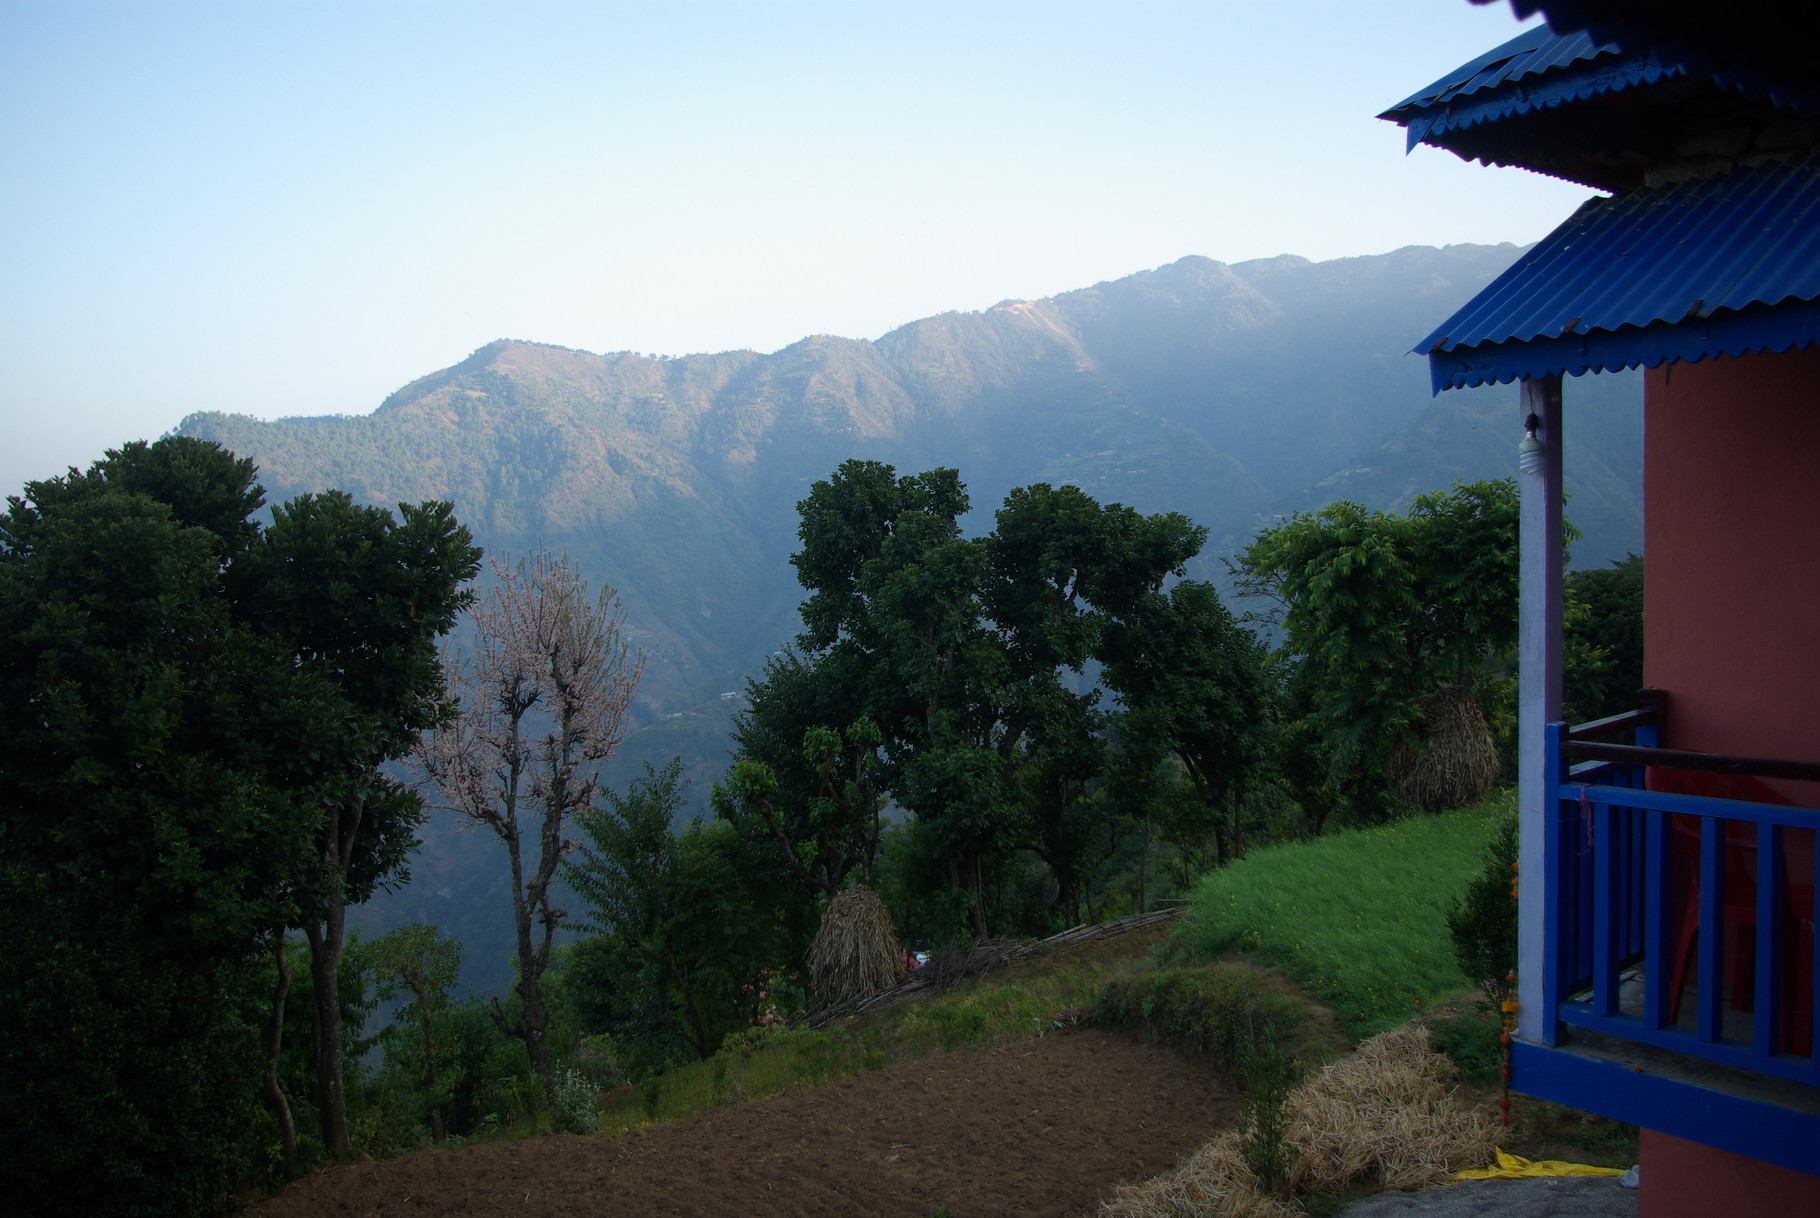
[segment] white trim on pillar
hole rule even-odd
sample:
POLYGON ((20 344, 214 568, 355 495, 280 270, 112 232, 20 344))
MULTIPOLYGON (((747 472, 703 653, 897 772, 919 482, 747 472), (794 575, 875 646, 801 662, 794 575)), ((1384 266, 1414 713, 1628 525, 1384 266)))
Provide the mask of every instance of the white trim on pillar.
POLYGON ((1519 706, 1519 923, 1518 1038, 1533 1043, 1542 1042, 1544 1025, 1542 963, 1546 949, 1544 930, 1544 728, 1561 716, 1563 564, 1561 428, 1561 377, 1522 379, 1518 419, 1524 423, 1533 414, 1539 422, 1537 437, 1544 446, 1539 470, 1519 473, 1521 546, 1520 555, 1519 706))

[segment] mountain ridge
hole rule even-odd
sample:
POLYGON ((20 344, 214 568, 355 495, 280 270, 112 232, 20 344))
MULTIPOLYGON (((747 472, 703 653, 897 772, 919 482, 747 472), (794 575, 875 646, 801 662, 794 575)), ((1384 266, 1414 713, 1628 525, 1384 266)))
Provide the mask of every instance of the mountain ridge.
MULTIPOLYGON (((1405 356, 1412 340, 1506 267, 1519 246, 1419 247, 1317 263, 1291 254, 1233 264, 1198 255, 1039 300, 1004 300, 978 312, 949 311, 903 324, 874 339, 812 334, 769 354, 746 350, 658 357, 499 338, 393 392, 369 415, 270 422, 220 413, 193 414, 178 426, 254 458, 273 500, 334 485, 369 503, 448 498, 490 549, 564 548, 595 578, 619 588, 638 637, 651 653, 647 712, 660 716, 733 688, 793 632, 794 502, 849 456, 886 460, 906 470, 954 465, 972 488, 976 513, 988 513, 1013 485, 1065 482, 1145 511, 1181 510, 1209 527, 1213 540, 1200 575, 1276 515, 1311 506, 1322 487, 1387 508, 1452 479, 1509 473, 1493 389, 1428 398, 1423 360, 1405 356)), ((1574 461, 1581 500, 1599 506, 1599 551, 1635 549, 1633 460, 1607 461, 1628 422, 1601 431, 1599 450, 1574 461)), ((1624 390, 1604 385, 1600 399, 1624 398, 1624 390)))

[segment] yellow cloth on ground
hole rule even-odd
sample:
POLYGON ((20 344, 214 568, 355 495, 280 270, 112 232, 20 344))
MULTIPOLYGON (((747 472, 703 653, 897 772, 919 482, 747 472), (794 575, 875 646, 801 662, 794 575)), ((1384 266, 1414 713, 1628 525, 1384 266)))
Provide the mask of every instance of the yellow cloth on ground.
POLYGON ((1496 1152, 1496 1166, 1484 1169, 1465 1170, 1455 1173, 1454 1179, 1528 1178, 1545 1177, 1594 1176, 1621 1176, 1624 1169, 1599 1167, 1556 1160, 1532 1161, 1500 1150, 1496 1152))

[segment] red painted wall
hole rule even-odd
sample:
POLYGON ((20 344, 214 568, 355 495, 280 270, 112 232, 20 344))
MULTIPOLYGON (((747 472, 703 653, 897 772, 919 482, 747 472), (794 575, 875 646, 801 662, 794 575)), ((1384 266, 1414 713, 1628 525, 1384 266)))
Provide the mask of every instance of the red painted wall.
MULTIPOLYGON (((1647 373, 1645 429, 1646 682, 1669 693, 1663 745, 1683 749, 1820 762, 1820 349, 1668 365, 1647 373)), ((1820 807, 1816 784, 1779 784, 1795 803, 1820 807)))
POLYGON ((1642 1131, 1638 1218, 1809 1218, 1820 1211, 1820 1178, 1646 1129, 1642 1131))
MULTIPOLYGON (((1645 375, 1645 681, 1668 693, 1663 745, 1692 750, 1820 762, 1820 349, 1669 365, 1645 375)), ((1729 1218, 1820 1213, 1820 1179, 1645 1129, 1643 1134, 1640 1218, 1729 1218)), ((1774 783, 1794 803, 1820 807, 1820 784, 1774 783)))

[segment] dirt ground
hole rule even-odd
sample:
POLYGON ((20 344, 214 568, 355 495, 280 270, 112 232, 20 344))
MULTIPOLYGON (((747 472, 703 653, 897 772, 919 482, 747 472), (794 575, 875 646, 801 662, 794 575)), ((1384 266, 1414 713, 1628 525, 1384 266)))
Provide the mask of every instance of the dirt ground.
POLYGON ((690 1120, 618 1136, 553 1136, 422 1153, 384 1162, 347 1165, 305 1179, 243 1211, 252 1218, 513 1215, 517 1218, 574 1218, 688 1215, 739 1218, 782 1216, 929 1218, 945 1202, 954 1218, 1086 1214, 1118 1184, 1162 1172, 1237 1117, 1238 1095, 1215 1071, 1184 1055, 1089 1027, 994 1049, 938 1054, 820 1087, 726 1108, 690 1120))

